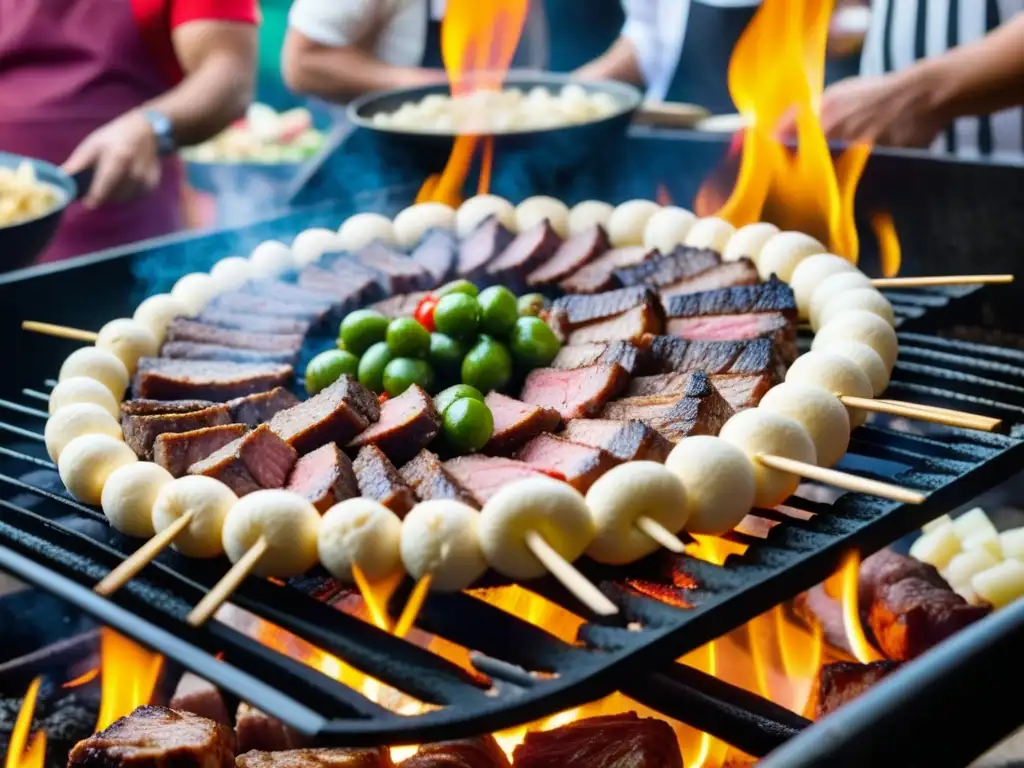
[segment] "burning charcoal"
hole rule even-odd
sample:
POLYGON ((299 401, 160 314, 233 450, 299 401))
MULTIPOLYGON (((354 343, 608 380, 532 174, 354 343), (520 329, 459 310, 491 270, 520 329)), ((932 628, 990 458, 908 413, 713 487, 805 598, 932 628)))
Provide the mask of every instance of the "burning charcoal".
POLYGON ((492 414, 494 424, 491 438, 484 447, 483 452, 489 455, 510 455, 533 438, 542 433, 555 431, 561 420, 557 412, 552 409, 531 405, 496 392, 489 392, 485 398, 485 402, 492 414))
POLYGON ((253 428, 269 420, 280 411, 293 407, 299 403, 299 399, 288 390, 282 387, 278 387, 272 390, 229 400, 226 404, 230 410, 233 422, 246 425, 253 428))
POLYGON ((165 358, 140 358, 133 383, 133 392, 136 397, 169 400, 194 398, 211 400, 219 402, 287 385, 293 374, 292 366, 275 364, 252 364, 225 362, 177 360, 165 358))
POLYGON ((523 401, 534 405, 554 409, 565 420, 596 415, 606 403, 628 385, 629 375, 621 365, 611 363, 570 370, 562 370, 550 368, 535 369, 528 374, 521 395, 523 401))
POLYGON ((733 414, 733 410, 704 374, 696 371, 687 382, 687 388, 678 394, 667 395, 626 397, 608 403, 601 412, 602 419, 637 420, 649 425, 670 441, 677 442, 684 437, 696 435, 717 435, 729 417, 733 414))
POLYGON ((235 764, 237 768, 394 768, 386 748, 322 748, 320 749, 293 749, 286 751, 250 751, 239 756, 235 764))
POLYGON ((126 415, 122 417, 122 427, 125 441, 140 458, 149 459, 153 456, 154 443, 159 435, 170 433, 183 433, 231 424, 230 408, 223 404, 217 404, 208 408, 182 413, 156 413, 149 415, 126 415))
POLYGON ((359 496, 359 489, 351 460, 333 443, 328 443, 300 458, 291 472, 286 488, 309 500, 321 514, 340 501, 359 496))
POLYGON ((672 443, 651 427, 637 420, 622 421, 607 419, 575 419, 568 422, 562 436, 572 441, 602 449, 622 461, 645 460, 663 462, 673 447, 672 443))
MULTIPOLYGON (((295 749, 306 745, 306 740, 300 733, 287 726, 279 720, 241 701, 238 706, 235 719, 235 736, 237 743, 237 751, 241 756, 238 760, 243 760, 248 756, 244 753, 257 754, 251 750, 263 750, 270 751, 295 749)), ((252 765, 271 765, 266 763, 245 763, 252 765)))
POLYGON ((542 434, 529 441, 517 454, 517 458, 547 473, 561 478, 584 494, 598 478, 621 461, 600 448, 572 442, 562 437, 546 434, 542 434))
POLYGON ((759 277, 756 266, 748 258, 742 258, 736 261, 730 261, 691 276, 663 286, 661 290, 662 299, 666 302, 673 296, 683 294, 695 293, 732 287, 753 285, 759 282, 759 277))
POLYGON ((642 263, 617 269, 614 274, 620 284, 626 286, 642 285, 655 286, 665 286, 700 274, 720 264, 722 259, 719 254, 709 249, 701 249, 679 245, 669 254, 646 260, 642 263))
POLYGON ((487 735, 478 738, 441 742, 421 746, 415 755, 401 762, 397 768, 512 768, 511 764, 493 736, 487 735))
POLYGON ((378 446, 393 463, 400 465, 409 460, 434 439, 440 430, 441 423, 431 397, 419 386, 413 385, 400 395, 386 401, 380 409, 380 418, 353 439, 348 445, 356 448, 372 444, 378 446))
POLYGON ((228 424, 177 433, 165 433, 158 435, 153 444, 153 461, 168 471, 173 477, 182 477, 190 466, 206 458, 216 451, 244 435, 248 428, 242 424, 228 424))
POLYGON ((444 468, 437 455, 424 448, 418 455, 402 467, 399 474, 413 490, 418 499, 424 501, 434 499, 454 499, 463 503, 476 507, 477 503, 473 496, 454 479, 444 468))
POLYGON ((291 446, 264 424, 240 438, 226 445, 188 468, 188 474, 208 476, 220 480, 240 497, 258 490, 283 488, 297 458, 296 452, 291 446))
POLYGON ((560 282, 560 286, 565 293, 578 294, 597 293, 621 286, 614 274, 616 269, 641 263, 661 255, 655 250, 649 250, 641 246, 629 246, 610 250, 599 256, 560 282))
POLYGON ((361 448, 353 463, 353 467, 361 495, 378 501, 400 517, 409 512, 417 501, 413 492, 384 453, 375 445, 371 444, 361 448))
POLYGON ((815 700, 816 717, 822 717, 833 712, 844 704, 854 699, 899 667, 901 663, 890 661, 880 661, 867 664, 851 662, 839 662, 823 665, 818 672, 815 700))
POLYGON ((516 768, 652 768, 683 768, 682 758, 674 731, 665 721, 649 718, 640 719, 635 712, 580 720, 565 726, 547 731, 529 733, 522 744, 515 749, 512 760, 516 768))
POLYGON ((379 403, 372 393, 346 374, 308 400, 279 412, 269 422, 271 428, 302 455, 331 442, 343 445, 378 419, 380 415, 379 403))
POLYGON ((594 225, 578 233, 562 243, 552 257, 527 276, 527 283, 531 286, 550 285, 568 277, 574 272, 609 250, 611 246, 605 229, 599 223, 594 225))
POLYGON ((662 334, 664 327, 660 306, 646 303, 615 317, 587 324, 569 333, 566 340, 569 345, 583 344, 597 342, 613 342, 617 340, 638 343, 645 335, 662 334))
POLYGON ((169 704, 170 708, 174 710, 190 713, 230 727, 230 718, 223 698, 217 688, 207 681, 187 671, 181 677, 169 704))

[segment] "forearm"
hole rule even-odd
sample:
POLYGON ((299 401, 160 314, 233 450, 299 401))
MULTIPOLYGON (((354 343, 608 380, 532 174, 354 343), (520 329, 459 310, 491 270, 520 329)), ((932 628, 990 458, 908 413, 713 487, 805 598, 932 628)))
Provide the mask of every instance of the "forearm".
POLYGON ((581 79, 588 80, 611 79, 627 82, 640 86, 645 85, 645 79, 641 70, 635 46, 632 40, 621 35, 612 46, 601 56, 578 69, 574 74, 581 79))

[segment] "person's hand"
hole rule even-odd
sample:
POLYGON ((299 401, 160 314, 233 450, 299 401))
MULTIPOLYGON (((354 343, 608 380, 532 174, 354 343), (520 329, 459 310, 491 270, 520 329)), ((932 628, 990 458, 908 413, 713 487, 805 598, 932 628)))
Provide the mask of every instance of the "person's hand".
POLYGON ((129 200, 143 195, 157 187, 161 177, 161 165, 156 138, 149 123, 140 111, 132 110, 92 132, 75 149, 63 167, 67 173, 73 174, 90 167, 94 168, 93 181, 82 203, 89 208, 96 208, 110 202, 129 200))

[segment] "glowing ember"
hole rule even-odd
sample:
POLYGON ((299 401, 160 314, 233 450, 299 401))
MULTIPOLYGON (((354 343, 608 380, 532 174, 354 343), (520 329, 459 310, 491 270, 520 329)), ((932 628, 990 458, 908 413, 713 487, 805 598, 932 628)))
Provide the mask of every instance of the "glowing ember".
POLYGON ((44 768, 46 745, 46 735, 42 732, 36 733, 29 744, 31 725, 41 678, 37 677, 31 683, 27 690, 10 736, 6 758, 4 764, 5 768, 44 768))
POLYGON ((149 703, 162 667, 163 657, 145 649, 110 629, 104 628, 101 634, 101 644, 102 698, 96 729, 101 731, 118 719, 129 714, 138 707, 149 703))
POLYGON ((884 277, 894 277, 899 273, 901 262, 901 247, 892 216, 887 212, 876 212, 869 217, 870 224, 878 242, 880 256, 881 272, 884 277))
POLYGON ((846 555, 841 566, 842 590, 841 594, 844 628, 849 646, 857 660, 864 664, 884 659, 867 640, 860 618, 858 599, 860 555, 855 549, 846 555))
POLYGON ((97 679, 100 673, 100 669, 96 667, 71 680, 64 683, 61 687, 67 689, 79 687, 87 684, 97 679))

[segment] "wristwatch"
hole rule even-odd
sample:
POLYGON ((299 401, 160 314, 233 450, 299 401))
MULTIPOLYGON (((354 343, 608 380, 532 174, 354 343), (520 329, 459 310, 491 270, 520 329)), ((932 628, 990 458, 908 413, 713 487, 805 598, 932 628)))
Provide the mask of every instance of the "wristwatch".
POLYGON ((150 109, 145 109, 142 114, 149 124, 155 136, 159 153, 163 156, 172 154, 178 150, 177 143, 173 135, 173 128, 170 120, 164 113, 150 109))

